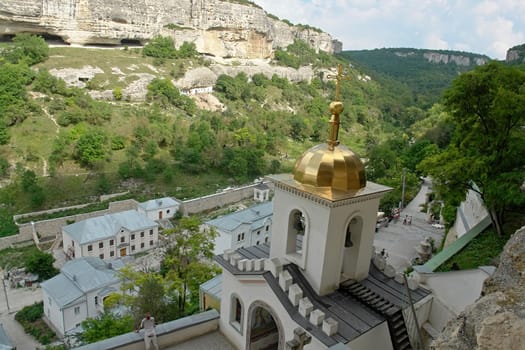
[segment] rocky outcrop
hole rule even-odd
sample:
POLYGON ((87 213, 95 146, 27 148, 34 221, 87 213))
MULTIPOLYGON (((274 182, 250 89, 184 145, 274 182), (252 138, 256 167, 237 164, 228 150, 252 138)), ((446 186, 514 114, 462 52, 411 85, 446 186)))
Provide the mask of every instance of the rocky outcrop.
POLYGON ((334 52, 334 45, 339 49, 338 43, 333 41, 329 34, 309 28, 293 26, 268 16, 266 12, 259 6, 218 0, 47 0, 1 0, 0 5, 0 34, 7 35, 25 32, 57 37, 70 44, 102 44, 143 43, 157 35, 172 36, 179 46, 185 41, 195 43, 199 52, 218 57, 263 58, 271 57, 275 49, 285 47, 297 39, 303 40, 316 49, 330 53, 334 52))
POLYGON ((485 282, 481 298, 458 316, 458 318, 449 323, 439 338, 434 341, 431 348, 436 350, 515 349, 525 349, 525 295, 525 226, 515 233, 507 243, 500 257, 500 262, 495 274, 485 282))
POLYGON ((506 56, 506 60, 504 60, 508 63, 524 63, 525 61, 525 44, 521 44, 523 45, 518 45, 513 47, 508 50, 506 56))
POLYGON ((467 56, 455 55, 436 52, 427 52, 422 55, 426 60, 432 63, 443 63, 447 64, 450 63, 454 63, 459 66, 483 65, 483 64, 487 63, 487 59, 480 57, 476 57, 472 58, 467 56))

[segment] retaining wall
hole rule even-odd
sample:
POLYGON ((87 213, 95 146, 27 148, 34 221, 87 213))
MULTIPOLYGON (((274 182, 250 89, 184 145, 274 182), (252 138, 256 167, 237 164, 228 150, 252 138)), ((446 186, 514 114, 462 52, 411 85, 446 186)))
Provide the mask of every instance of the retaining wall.
MULTIPOLYGON (((88 213, 72 215, 59 218, 45 220, 29 223, 19 224, 19 234, 16 236, 25 237, 20 240, 31 239, 33 235, 39 235, 41 239, 47 237, 55 237, 61 233, 61 229, 62 227, 71 223, 81 221, 90 218, 127 210, 137 209, 138 202, 133 199, 128 199, 126 200, 113 202, 109 203, 108 209, 101 210, 88 213)), ((54 212, 66 209, 65 207, 44 212, 38 212, 38 214, 54 212)), ((0 248, 4 249, 3 238, 0 242, 0 248)), ((24 214, 23 215, 19 215, 16 217, 26 217, 30 214, 24 214)), ((5 238, 10 238, 15 236, 7 237, 5 238)))
MULTIPOLYGON (((254 194, 254 187, 259 184, 252 184, 247 186, 236 188, 222 192, 194 199, 183 201, 180 208, 181 214, 186 216, 215 209, 241 201, 249 198, 253 198, 254 194)), ((264 184, 268 186, 273 190, 273 183, 269 182, 264 184)))

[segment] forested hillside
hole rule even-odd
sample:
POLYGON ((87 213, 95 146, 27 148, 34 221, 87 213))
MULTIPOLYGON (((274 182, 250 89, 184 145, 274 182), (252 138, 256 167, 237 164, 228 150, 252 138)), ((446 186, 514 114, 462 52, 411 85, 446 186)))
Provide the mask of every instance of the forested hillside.
MULTIPOLYGON (((327 76, 341 63, 348 78, 341 83, 341 95, 345 108, 341 119, 340 140, 367 161, 368 179, 395 188, 382 200, 381 209, 387 212, 398 204, 401 194, 401 175, 406 172, 407 200, 417 191, 418 177, 423 174, 417 165, 424 159, 445 149, 450 142, 455 127, 442 105, 430 103, 436 101, 452 75, 446 79, 434 71, 427 73, 422 62, 403 73, 400 68, 388 77, 345 57, 317 53, 303 42, 297 41, 284 50, 277 50, 269 67, 288 67, 286 72, 299 72, 298 67, 308 67, 312 72, 310 78, 292 83, 285 75, 256 73, 220 74, 215 81, 212 94, 206 94, 208 100, 215 99, 220 108, 212 108, 202 101, 202 96, 186 96, 172 83, 192 71, 218 64, 199 54, 193 45, 185 43, 178 50, 168 38, 156 38, 143 48, 120 48, 106 49, 63 47, 49 48, 41 38, 20 34, 2 48, 0 66, 0 171, 3 187, 0 192, 2 224, 1 236, 17 231, 10 218, 15 213, 95 201, 97 195, 125 191, 138 200, 168 195, 182 199, 212 193, 224 187, 246 183, 266 174, 290 171, 297 157, 312 145, 326 141, 329 116, 328 107, 335 94, 335 83, 327 76), (81 75, 68 85, 50 71, 86 68, 92 75, 81 75), (149 76, 144 101, 130 99, 123 92, 140 82, 149 76), (92 96, 104 96, 105 100, 95 100, 92 96), (429 92, 439 88, 435 96, 429 92)), ((231 60, 220 63, 222 71, 227 72, 245 65, 248 72, 255 63, 231 60)))
POLYGON ((391 89, 397 89, 411 95, 413 103, 420 107, 427 108, 441 99, 442 93, 460 73, 468 71, 481 64, 488 62, 490 58, 486 56, 472 53, 443 50, 432 50, 401 48, 385 48, 381 49, 346 51, 340 54, 351 61, 354 66, 381 81, 391 89))

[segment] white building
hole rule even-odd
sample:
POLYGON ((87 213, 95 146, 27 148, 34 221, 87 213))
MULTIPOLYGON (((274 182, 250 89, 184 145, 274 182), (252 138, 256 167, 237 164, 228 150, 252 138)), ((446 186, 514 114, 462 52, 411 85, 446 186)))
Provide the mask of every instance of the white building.
POLYGON ((134 210, 127 211, 91 218, 62 227, 63 243, 63 248, 67 257, 72 258, 76 258, 90 256, 98 257, 102 259, 111 259, 141 252, 154 248, 158 245, 158 224, 152 220, 134 210))
MULTIPOLYGON (((293 173, 270 176, 276 188, 273 203, 273 222, 270 248, 257 246, 227 251, 215 258, 223 268, 223 276, 220 312, 220 327, 223 334, 239 349, 302 349, 306 343, 305 349, 344 349, 361 350, 380 349, 385 350, 410 349, 415 333, 414 323, 408 311, 406 287, 395 279, 395 270, 373 253, 373 242, 380 198, 392 189, 367 181, 364 167, 359 157, 337 142, 337 129, 342 108, 341 102, 333 102, 331 106, 332 115, 330 139, 327 144, 318 145, 305 152, 296 164, 293 173), (378 264, 370 264, 373 257, 378 264)), ((413 301, 429 306, 430 301, 429 292, 411 284, 413 301)))
POLYGON ((155 199, 144 202, 139 204, 137 209, 139 213, 146 216, 151 220, 156 221, 156 220, 171 219, 178 211, 181 204, 172 198, 168 197, 163 198, 155 199))
POLYGON ((111 269, 111 265, 96 257, 85 257, 66 262, 58 275, 46 281, 41 284, 43 296, 44 314, 48 321, 62 337, 68 332, 79 326, 82 321, 89 317, 94 318, 103 312, 103 301, 110 294, 120 290, 120 281, 115 270, 111 269))
POLYGON ((227 249, 235 249, 268 243, 271 238, 272 214, 272 202, 265 202, 240 211, 236 212, 205 222, 206 227, 214 227, 219 234, 215 241, 215 248, 214 253, 219 254, 223 252, 227 249))
POLYGON ((254 201, 260 202, 264 202, 269 200, 270 198, 270 189, 267 185, 263 183, 259 183, 258 185, 254 187, 254 201))

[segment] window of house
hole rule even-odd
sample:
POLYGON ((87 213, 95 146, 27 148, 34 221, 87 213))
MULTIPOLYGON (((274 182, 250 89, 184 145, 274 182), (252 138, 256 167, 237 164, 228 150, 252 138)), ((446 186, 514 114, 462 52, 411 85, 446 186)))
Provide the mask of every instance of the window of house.
POLYGON ((265 243, 268 243, 268 237, 265 237, 265 243))
POLYGON ((153 246, 154 243, 153 240, 150 240, 149 244, 150 242, 150 246, 153 246))
POLYGON ((94 250, 93 249, 92 245, 91 244, 87 246, 87 250, 90 251, 94 250))
POLYGON ((99 255, 100 259, 104 259, 104 254, 101 254, 99 255))
POLYGON ((260 235, 260 231, 261 230, 257 231, 257 235, 260 235))
POLYGON ((115 253, 116 252, 112 251, 110 253, 110 257, 114 257, 115 253))
POLYGON ((237 296, 233 295, 232 294, 231 300, 230 319, 230 323, 238 332, 242 334, 243 312, 243 306, 240 300, 237 296))
POLYGON ((257 240, 256 245, 259 245, 260 243, 260 241, 258 241, 257 240))
POLYGON ((132 251, 136 250, 135 249, 135 245, 132 245, 131 248, 132 251))
POLYGON ((166 212, 168 215, 170 213, 170 209, 167 209, 166 212))
POLYGON ((73 241, 71 242, 73 247, 75 246, 75 241, 73 241))
POLYGON ((145 244, 143 243, 141 243, 141 248, 144 248, 145 244))
POLYGON ((269 227, 268 224, 265 228, 266 231, 269 231, 269 227))
POLYGON ((98 305, 98 296, 96 296, 95 295, 94 300, 95 305, 98 305))
POLYGON ((153 230, 150 230, 149 233, 151 235, 153 235, 153 230))
POLYGON ((74 309, 75 316, 76 314, 77 316, 80 312, 80 306, 76 306, 74 309))
POLYGON ((131 234, 131 240, 134 240, 135 238, 135 234, 131 234))
POLYGON ((120 238, 120 242, 123 243, 125 242, 125 236, 123 236, 120 238))
POLYGON ((144 237, 144 232, 141 232, 140 235, 141 238, 144 237))
POLYGON ((244 240, 245 238, 245 233, 243 233, 245 232, 241 233, 241 240, 244 240))
POLYGON ((100 242, 99 244, 99 248, 103 248, 104 245, 103 242, 100 242))
POLYGON ((113 246, 114 245, 114 241, 112 238, 109 243, 110 243, 110 246, 113 246))

